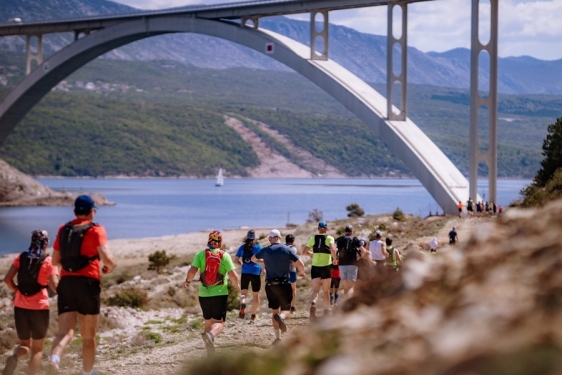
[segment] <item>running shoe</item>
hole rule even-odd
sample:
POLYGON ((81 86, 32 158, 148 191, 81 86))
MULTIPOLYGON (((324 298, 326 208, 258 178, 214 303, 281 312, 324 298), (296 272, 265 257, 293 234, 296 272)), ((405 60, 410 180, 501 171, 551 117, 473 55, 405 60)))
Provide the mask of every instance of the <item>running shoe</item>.
POLYGON ((50 361, 47 363, 46 370, 46 374, 49 375, 56 375, 58 372, 58 367, 55 362, 50 361))
POLYGON ((281 339, 275 339, 272 344, 274 346, 275 346, 281 343, 281 339))
POLYGON ((310 309, 310 313, 309 317, 311 321, 317 320, 316 319, 316 307, 315 305, 311 305, 310 309))
POLYGON ((291 306, 290 311, 292 313, 296 313, 297 311, 295 306, 291 306))
POLYGON ((202 332, 202 337, 206 347, 207 353, 210 355, 214 353, 215 351, 214 345, 213 342, 210 337, 205 331, 203 334, 202 332))
POLYGON ((5 367, 2 373, 2 375, 12 375, 17 366, 18 359, 17 358, 15 355, 12 355, 7 359, 5 367))
POLYGON ((245 319, 245 311, 246 305, 247 304, 243 303, 242 302, 239 314, 239 318, 241 319, 245 319))
POLYGON ((279 325, 279 329, 280 327, 281 332, 285 333, 287 331, 287 327, 284 321, 280 316, 281 315, 275 314, 273 318, 279 325))

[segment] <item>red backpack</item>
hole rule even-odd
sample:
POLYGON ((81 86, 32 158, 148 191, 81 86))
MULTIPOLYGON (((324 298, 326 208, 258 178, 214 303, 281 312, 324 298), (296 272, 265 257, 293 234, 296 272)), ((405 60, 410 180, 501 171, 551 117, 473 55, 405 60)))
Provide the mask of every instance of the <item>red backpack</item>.
POLYGON ((219 270, 223 256, 225 252, 220 250, 215 254, 208 249, 206 249, 205 254, 205 270, 201 273, 200 277, 200 281, 204 286, 208 287, 218 285, 224 283, 224 275, 220 274, 219 270))

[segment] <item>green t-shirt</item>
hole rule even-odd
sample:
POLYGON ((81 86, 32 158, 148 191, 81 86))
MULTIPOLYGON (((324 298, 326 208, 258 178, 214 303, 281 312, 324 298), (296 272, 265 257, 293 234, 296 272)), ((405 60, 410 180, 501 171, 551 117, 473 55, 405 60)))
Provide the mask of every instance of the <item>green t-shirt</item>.
MULTIPOLYGON (((330 254, 322 253, 314 253, 312 257, 312 266, 316 266, 320 267, 332 265, 332 258, 330 254)), ((336 243, 333 237, 329 235, 326 235, 325 243, 328 248, 330 248, 331 244, 336 243)), ((312 236, 309 240, 306 245, 308 248, 313 249, 315 242, 315 236, 312 236)))
MULTIPOLYGON (((204 286, 200 282, 199 293, 199 297, 210 297, 228 295, 228 289, 227 285, 228 281, 227 273, 235 269, 231 256, 225 252, 222 258, 221 263, 219 269, 220 274, 224 275, 224 283, 220 285, 217 285, 209 287, 204 286)), ((206 261, 205 250, 204 250, 197 253, 193 261, 192 266, 198 268, 200 272, 205 271, 206 261)), ((219 251, 218 249, 210 250, 215 254, 219 251)))

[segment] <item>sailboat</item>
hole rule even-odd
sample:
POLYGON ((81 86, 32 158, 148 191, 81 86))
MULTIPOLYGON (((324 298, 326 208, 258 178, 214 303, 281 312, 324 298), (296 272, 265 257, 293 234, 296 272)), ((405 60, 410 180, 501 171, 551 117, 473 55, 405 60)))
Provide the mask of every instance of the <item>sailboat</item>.
POLYGON ((224 180, 222 172, 222 168, 220 168, 218 173, 215 186, 223 186, 224 182, 224 180))

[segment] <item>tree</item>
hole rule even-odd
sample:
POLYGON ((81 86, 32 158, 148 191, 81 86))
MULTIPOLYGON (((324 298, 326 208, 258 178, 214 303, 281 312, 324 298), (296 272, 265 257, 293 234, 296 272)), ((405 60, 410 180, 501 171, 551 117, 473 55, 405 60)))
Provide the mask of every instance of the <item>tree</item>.
POLYGON ((548 125, 548 133, 545 139, 544 139, 542 148, 543 150, 542 155, 545 157, 541 163, 542 168, 538 172, 534 179, 534 183, 539 187, 545 187, 554 174, 557 169, 562 167, 562 117, 556 120, 556 123, 548 125))
POLYGON ((348 217, 362 217, 365 213, 363 209, 356 203, 353 203, 345 207, 348 212, 348 217))
POLYGON ((313 210, 308 213, 308 217, 307 222, 318 222, 323 220, 323 212, 318 210, 319 209, 315 208, 313 210))
POLYGON ((159 273, 161 268, 164 267, 169 264, 170 260, 170 258, 165 254, 167 253, 163 250, 161 251, 156 251, 148 256, 149 264, 148 270, 156 270, 158 274, 159 273))

